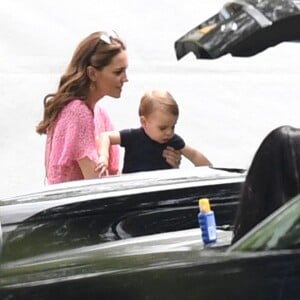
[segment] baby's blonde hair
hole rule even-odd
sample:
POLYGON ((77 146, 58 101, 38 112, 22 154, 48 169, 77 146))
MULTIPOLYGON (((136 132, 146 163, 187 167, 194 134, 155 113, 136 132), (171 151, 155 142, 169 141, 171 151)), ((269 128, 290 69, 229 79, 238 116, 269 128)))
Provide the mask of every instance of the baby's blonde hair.
POLYGON ((168 91, 160 90, 153 90, 145 93, 141 99, 139 109, 139 116, 144 116, 146 117, 150 115, 153 111, 158 109, 171 114, 177 117, 178 117, 179 113, 179 109, 177 103, 173 97, 168 91))

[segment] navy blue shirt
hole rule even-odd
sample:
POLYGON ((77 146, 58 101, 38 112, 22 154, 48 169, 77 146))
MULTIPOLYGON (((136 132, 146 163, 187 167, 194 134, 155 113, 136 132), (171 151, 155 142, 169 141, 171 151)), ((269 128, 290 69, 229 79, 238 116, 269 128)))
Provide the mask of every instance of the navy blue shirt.
POLYGON ((185 144, 184 140, 179 136, 175 134, 172 139, 167 142, 162 144, 155 141, 149 138, 146 134, 142 127, 135 129, 125 129, 120 131, 121 142, 120 145, 125 148, 123 168, 122 172, 127 173, 143 171, 157 170, 162 169, 169 169, 173 167, 167 163, 165 159, 162 155, 164 149, 168 146, 170 146, 177 150, 184 148, 185 144))

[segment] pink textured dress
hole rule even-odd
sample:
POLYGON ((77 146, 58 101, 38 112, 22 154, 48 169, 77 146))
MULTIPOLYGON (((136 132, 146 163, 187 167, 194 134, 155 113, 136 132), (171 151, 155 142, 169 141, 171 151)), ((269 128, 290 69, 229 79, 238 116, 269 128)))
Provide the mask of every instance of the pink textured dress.
MULTIPOLYGON (((45 157, 46 175, 48 184, 52 184, 84 179, 84 177, 77 161, 86 157, 96 162, 98 161, 98 155, 95 138, 96 131, 95 130, 94 116, 92 112, 84 102, 76 99, 67 104, 60 113, 53 127, 48 131, 47 136, 45 157)), ((106 123, 107 114, 100 118, 102 121, 98 120, 96 124, 106 123)), ((104 125, 100 128, 106 128, 104 125)), ((110 125, 110 120, 108 122, 110 125)))
POLYGON ((85 157, 87 157, 96 162, 97 162, 98 156, 95 142, 93 114, 92 112, 85 103, 79 100, 73 100, 64 107, 60 113, 54 125, 47 133, 46 150, 46 158, 45 156, 47 182, 51 184, 64 182, 83 179, 83 175, 77 161, 85 157))

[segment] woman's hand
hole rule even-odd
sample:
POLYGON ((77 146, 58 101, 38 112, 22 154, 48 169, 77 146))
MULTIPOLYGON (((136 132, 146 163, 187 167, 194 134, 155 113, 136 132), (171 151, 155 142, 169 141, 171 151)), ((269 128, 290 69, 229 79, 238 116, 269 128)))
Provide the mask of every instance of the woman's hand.
POLYGON ((169 164, 174 168, 179 168, 181 161, 181 152, 178 150, 176 150, 172 147, 168 146, 163 152, 163 156, 166 160, 168 164, 169 164))

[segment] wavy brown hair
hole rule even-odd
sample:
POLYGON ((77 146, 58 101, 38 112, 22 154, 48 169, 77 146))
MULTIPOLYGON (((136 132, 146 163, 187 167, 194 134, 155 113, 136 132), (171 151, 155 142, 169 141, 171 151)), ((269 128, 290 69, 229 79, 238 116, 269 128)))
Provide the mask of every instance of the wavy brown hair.
POLYGON ((107 32, 99 31, 91 34, 79 43, 67 68, 64 74, 61 76, 57 91, 53 93, 46 95, 44 99, 44 114, 43 118, 39 123, 36 128, 37 133, 42 134, 46 134, 48 129, 52 126, 61 111, 68 103, 74 99, 86 100, 89 91, 90 81, 87 71, 88 66, 92 66, 100 70, 111 63, 112 59, 119 53, 126 48, 122 40, 117 36, 107 36, 110 40, 110 44, 101 39, 101 35, 107 35, 107 32))

